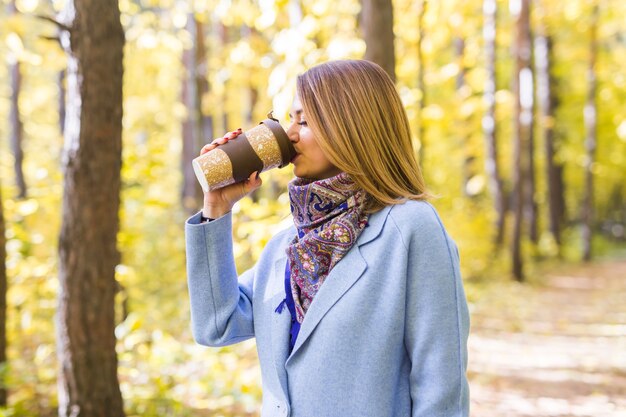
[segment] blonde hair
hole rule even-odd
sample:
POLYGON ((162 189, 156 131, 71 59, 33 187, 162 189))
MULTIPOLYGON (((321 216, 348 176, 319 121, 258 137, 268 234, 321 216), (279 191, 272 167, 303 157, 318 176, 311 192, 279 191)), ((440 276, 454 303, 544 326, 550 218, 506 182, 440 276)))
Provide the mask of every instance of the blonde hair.
POLYGON ((394 84, 388 74, 377 64, 363 60, 338 60, 316 65, 297 77, 297 91, 309 124, 322 150, 333 165, 350 175, 353 179, 369 196, 366 211, 371 213, 391 204, 399 204, 409 200, 424 200, 428 198, 424 181, 412 144, 408 118, 394 84))

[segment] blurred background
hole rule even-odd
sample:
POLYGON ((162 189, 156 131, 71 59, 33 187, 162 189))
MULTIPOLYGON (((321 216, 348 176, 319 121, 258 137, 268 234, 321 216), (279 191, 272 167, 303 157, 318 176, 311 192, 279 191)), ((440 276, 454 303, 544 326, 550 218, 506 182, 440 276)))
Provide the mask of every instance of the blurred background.
MULTIPOLYGON (((120 19, 125 32, 120 227, 116 244, 122 256, 114 272, 118 287, 115 300, 118 373, 126 416, 257 416, 260 410, 260 377, 254 341, 215 350, 196 346, 190 333, 185 265, 184 220, 201 208, 201 190, 189 166, 203 144, 241 126, 245 130, 263 120, 270 109, 285 126, 297 75, 313 65, 332 59, 367 57, 380 63, 393 76, 409 116, 415 145, 434 204, 460 249, 463 276, 472 315, 469 364, 473 416, 625 416, 626 407, 626 3, 618 0, 439 0, 341 0, 119 0, 120 19)), ((0 25, 0 171, 6 271, 6 360, 0 368, 0 382, 8 394, 0 416, 56 416, 58 367, 54 328, 59 282, 58 241, 62 218, 63 166, 67 56, 59 42, 59 26, 52 22, 67 5, 63 0, 3 0, 0 25)), ((264 186, 234 208, 235 255, 240 273, 253 265, 268 239, 291 222, 286 184, 292 177, 291 167, 262 174, 264 186)))

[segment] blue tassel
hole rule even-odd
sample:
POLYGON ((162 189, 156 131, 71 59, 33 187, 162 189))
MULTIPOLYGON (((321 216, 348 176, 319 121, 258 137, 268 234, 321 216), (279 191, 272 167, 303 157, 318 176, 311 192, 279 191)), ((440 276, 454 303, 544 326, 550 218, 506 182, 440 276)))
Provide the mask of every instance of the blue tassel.
POLYGON ((281 314, 283 310, 286 303, 286 299, 283 299, 281 303, 279 304, 275 310, 276 313, 281 314))

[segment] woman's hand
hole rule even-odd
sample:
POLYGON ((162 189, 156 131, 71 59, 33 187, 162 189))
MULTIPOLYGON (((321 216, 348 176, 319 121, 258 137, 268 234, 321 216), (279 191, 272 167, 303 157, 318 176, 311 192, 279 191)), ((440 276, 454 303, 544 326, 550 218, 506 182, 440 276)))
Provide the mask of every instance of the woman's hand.
MULTIPOLYGON (((204 217, 216 219, 231 211, 234 204, 246 195, 260 187, 263 181, 258 176, 258 171, 254 171, 246 181, 237 183, 212 191, 204 192, 204 206, 202 212, 204 217)), ((218 146, 226 143, 230 140, 232 140, 239 136, 242 132, 241 127, 237 131, 229 132, 221 138, 214 139, 211 143, 204 146, 201 150, 200 155, 210 151, 218 146)))

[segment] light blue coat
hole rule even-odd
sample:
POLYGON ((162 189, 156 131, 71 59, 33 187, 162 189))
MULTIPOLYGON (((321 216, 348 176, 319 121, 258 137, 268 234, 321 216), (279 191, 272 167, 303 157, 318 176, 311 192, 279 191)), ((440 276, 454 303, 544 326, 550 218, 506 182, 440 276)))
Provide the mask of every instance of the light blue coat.
POLYGON ((285 247, 296 234, 294 226, 279 233, 268 243, 255 267, 237 277, 232 248, 232 219, 230 213, 210 223, 200 224, 200 212, 186 222, 187 265, 193 335, 198 343, 209 346, 224 346, 255 337, 261 367, 263 395, 262 417, 460 417, 469 415, 469 390, 466 377, 469 316, 460 274, 458 252, 454 243, 448 236, 434 208, 428 203, 411 201, 401 205, 389 206, 370 216, 369 223, 354 246, 331 271, 308 310, 292 353, 287 355, 291 317, 286 307, 280 314, 274 311, 284 298, 285 247))

